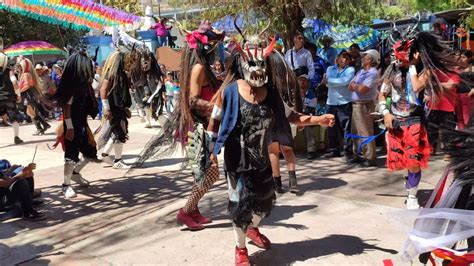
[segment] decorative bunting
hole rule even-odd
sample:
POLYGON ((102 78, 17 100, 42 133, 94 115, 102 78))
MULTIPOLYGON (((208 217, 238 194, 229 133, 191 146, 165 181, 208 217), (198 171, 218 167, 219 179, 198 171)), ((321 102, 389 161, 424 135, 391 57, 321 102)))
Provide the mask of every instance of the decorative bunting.
POLYGON ((4 0, 0 5, 0 9, 2 9, 25 16, 44 22, 58 25, 76 30, 88 30, 93 29, 102 30, 106 27, 113 27, 117 26, 138 28, 141 18, 138 16, 116 9, 96 3, 90 0, 4 0))

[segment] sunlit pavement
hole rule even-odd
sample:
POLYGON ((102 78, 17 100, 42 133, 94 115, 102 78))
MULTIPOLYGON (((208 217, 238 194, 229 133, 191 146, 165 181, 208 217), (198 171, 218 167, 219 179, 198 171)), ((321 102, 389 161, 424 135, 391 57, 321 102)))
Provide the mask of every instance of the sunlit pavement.
MULTIPOLYGON (((0 223, 0 265, 22 263, 30 264, 91 265, 116 264, 207 265, 232 265, 234 261, 234 242, 231 224, 226 213, 227 201, 226 185, 222 171, 221 178, 200 203, 201 212, 215 220, 203 230, 193 233, 176 224, 175 214, 184 204, 193 182, 188 170, 181 170, 180 151, 161 160, 148 162, 142 167, 128 173, 98 164, 90 164, 82 172, 83 176, 91 181, 91 187, 85 189, 77 188, 78 197, 71 200, 64 199, 61 191, 63 164, 62 149, 50 150, 46 144, 54 144, 55 136, 52 129, 44 136, 31 136, 35 129, 31 124, 20 127, 20 134, 26 144, 13 145, 12 127, 0 127, 0 158, 4 158, 15 164, 29 164, 37 147, 35 159, 38 167, 35 173, 36 187, 42 189, 45 203, 39 210, 47 213, 48 219, 39 223, 17 219, 5 219, 6 213, 0 223)), ((314 264, 321 265, 382 265, 383 260, 390 259, 397 265, 402 265, 400 254, 407 232, 418 212, 404 210, 404 200, 405 194, 402 173, 391 173, 383 167, 383 158, 379 159, 379 167, 363 169, 345 163, 341 158, 330 160, 317 159, 309 161, 300 156, 297 165, 297 174, 301 193, 297 195, 286 193, 278 197, 276 205, 270 216, 262 221, 261 232, 268 236, 273 243, 271 250, 263 251, 252 245, 248 245, 252 262, 258 265, 314 264)), ((157 123, 153 129, 146 129, 138 117, 132 117, 130 125, 130 139, 124 147, 125 161, 132 164, 149 138, 161 130, 157 123)), ((424 172, 419 192, 420 200, 426 200, 446 164, 441 157, 435 157, 430 164, 430 169, 424 172)), ((286 171, 282 169, 284 185, 288 185, 286 171)), ((99 121, 90 121, 93 129, 99 125, 99 121)))

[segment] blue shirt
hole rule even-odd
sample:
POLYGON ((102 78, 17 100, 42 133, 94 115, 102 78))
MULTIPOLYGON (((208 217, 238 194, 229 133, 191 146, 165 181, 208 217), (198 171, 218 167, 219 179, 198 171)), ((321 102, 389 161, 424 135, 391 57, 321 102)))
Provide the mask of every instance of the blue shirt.
POLYGON ((303 100, 303 105, 304 109, 305 107, 316 108, 317 104, 317 99, 315 90, 313 88, 309 88, 311 89, 308 89, 303 100))
POLYGON ((315 88, 320 84, 327 69, 327 64, 323 58, 317 57, 314 61, 314 76, 311 80, 311 84, 313 88, 315 88))
POLYGON ((352 93, 352 101, 374 101, 378 94, 378 85, 379 73, 375 67, 371 67, 369 70, 362 69, 358 71, 352 82, 359 85, 364 85, 370 89, 366 93, 361 93, 354 91, 352 93))
POLYGON ((336 66, 330 66, 327 70, 326 74, 327 80, 328 94, 327 105, 341 105, 346 104, 352 101, 352 92, 348 88, 349 83, 350 83, 354 76, 355 70, 352 66, 347 66, 341 70, 336 66))
POLYGON ((330 47, 326 49, 324 48, 320 49, 318 53, 318 56, 325 60, 331 66, 332 66, 336 65, 337 49, 333 48, 334 47, 330 47))

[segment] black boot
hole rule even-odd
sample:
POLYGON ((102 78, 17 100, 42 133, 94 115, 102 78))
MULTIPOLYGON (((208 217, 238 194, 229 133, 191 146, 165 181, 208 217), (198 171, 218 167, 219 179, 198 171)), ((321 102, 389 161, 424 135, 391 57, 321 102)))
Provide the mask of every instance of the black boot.
POLYGON ((289 171, 289 188, 291 193, 298 193, 299 191, 297 184, 297 180, 295 171, 289 171))
POLYGON ((277 177, 273 177, 274 184, 275 190, 276 192, 280 194, 284 193, 284 191, 282 187, 281 177, 279 176, 277 177))
POLYGON ((32 134, 35 136, 41 135, 45 132, 44 131, 41 125, 40 121, 39 121, 35 119, 33 119, 33 122, 34 124, 37 129, 38 130, 34 133, 32 134))
POLYGON ((41 125, 43 129, 43 134, 50 128, 52 127, 43 119, 45 118, 39 117, 38 120, 39 120, 41 125))

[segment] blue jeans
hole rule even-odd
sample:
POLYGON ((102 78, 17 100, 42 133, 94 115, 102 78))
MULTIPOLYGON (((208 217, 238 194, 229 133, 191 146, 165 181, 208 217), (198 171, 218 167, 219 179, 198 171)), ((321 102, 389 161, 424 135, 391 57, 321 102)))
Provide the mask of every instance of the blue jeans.
POLYGON ((343 139, 343 149, 346 155, 352 155, 352 141, 344 136, 351 132, 352 103, 348 103, 341 105, 327 105, 327 113, 335 115, 335 125, 328 128, 329 148, 331 152, 339 154, 341 151, 341 146, 340 139, 343 139))
POLYGON ((167 96, 167 100, 165 104, 166 110, 169 113, 171 113, 174 106, 173 105, 173 96, 167 96))

